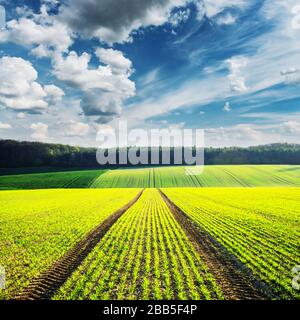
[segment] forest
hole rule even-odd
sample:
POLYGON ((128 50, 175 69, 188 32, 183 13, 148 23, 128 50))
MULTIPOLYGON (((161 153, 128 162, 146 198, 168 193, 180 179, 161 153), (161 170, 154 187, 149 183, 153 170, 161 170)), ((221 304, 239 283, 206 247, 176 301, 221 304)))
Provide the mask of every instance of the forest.
MULTIPOLYGON (((0 168, 50 167, 63 168, 96 168, 100 167, 96 159, 96 148, 87 148, 57 144, 51 144, 36 142, 23 142, 11 140, 0 140, 0 168)), ((205 164, 209 165, 222 164, 226 165, 243 164, 281 164, 300 165, 300 145, 296 144, 277 144, 263 145, 244 148, 238 147, 214 148, 210 147, 205 149, 205 164)), ((174 165, 174 149, 171 149, 171 161, 170 165, 174 165)), ((101 168, 119 167, 119 165, 105 165, 101 168)), ((126 165, 121 166, 126 168, 126 165)), ((117 156, 119 152, 117 149, 117 156)))

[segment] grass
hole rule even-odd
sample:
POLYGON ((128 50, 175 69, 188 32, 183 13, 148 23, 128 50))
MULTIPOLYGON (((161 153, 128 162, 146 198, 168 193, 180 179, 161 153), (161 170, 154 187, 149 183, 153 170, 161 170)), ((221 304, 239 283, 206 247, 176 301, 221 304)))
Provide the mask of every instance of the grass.
POLYGON ((152 168, 136 169, 114 170, 108 171, 104 174, 100 176, 92 183, 91 187, 96 188, 116 188, 114 187, 124 188, 129 187, 140 188, 144 187, 149 188, 153 187, 157 188, 166 187, 164 188, 181 187, 287 187, 300 187, 300 166, 270 165, 264 165, 260 166, 252 165, 244 166, 206 166, 203 173, 195 176, 187 175, 184 167, 168 167, 152 168))
POLYGON ((23 191, 0 191, 0 198, 0 265, 6 268, 6 290, 0 290, 0 300, 10 298, 27 286, 32 279, 49 268, 54 261, 58 259, 80 239, 118 209, 128 203, 137 194, 138 190, 134 189, 127 190, 123 189, 79 190, 45 190, 23 191))
POLYGON ((156 189, 147 189, 139 200, 118 220, 81 265, 58 292, 54 299, 203 299, 222 298, 222 294, 194 248, 160 196, 156 189))
POLYGON ((163 189, 168 197, 197 223, 200 228, 208 232, 221 244, 252 270, 255 276, 265 281, 281 299, 300 299, 300 293, 292 288, 292 268, 300 264, 300 188, 281 189, 283 188, 242 189, 193 189, 163 189))
POLYGON ((85 170, 83 171, 52 172, 43 173, 27 174, 10 175, 4 176, 0 176, 0 189, 4 190, 25 189, 40 189, 63 188, 88 188, 93 182, 96 179, 106 171, 102 170, 85 170))

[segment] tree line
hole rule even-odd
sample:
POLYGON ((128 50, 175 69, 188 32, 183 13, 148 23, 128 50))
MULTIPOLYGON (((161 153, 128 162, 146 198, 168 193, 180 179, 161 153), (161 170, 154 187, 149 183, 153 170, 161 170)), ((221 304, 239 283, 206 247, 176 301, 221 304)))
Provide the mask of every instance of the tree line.
MULTIPOLYGON (((46 167, 75 168, 95 168, 100 167, 96 160, 96 148, 87 148, 56 144, 51 144, 35 142, 22 142, 11 140, 0 140, 0 168, 46 167)), ((279 144, 262 145, 244 148, 238 147, 212 148, 210 147, 205 149, 205 164, 209 165, 224 164, 289 164, 300 165, 300 145, 294 144, 279 144)), ((174 164, 174 156, 175 150, 171 149, 170 156, 171 160, 171 164, 174 164)), ((118 165, 107 165, 101 167, 118 167, 118 165)), ((150 160, 150 151, 148 155, 150 160)), ((116 153, 119 154, 119 149, 116 153)), ((126 165, 121 166, 126 168, 126 165)))

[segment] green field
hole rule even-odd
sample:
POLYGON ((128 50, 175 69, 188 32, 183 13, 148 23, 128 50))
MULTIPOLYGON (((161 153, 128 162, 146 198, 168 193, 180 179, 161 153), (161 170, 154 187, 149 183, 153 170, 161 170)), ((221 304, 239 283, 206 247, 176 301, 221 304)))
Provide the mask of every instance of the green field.
POLYGON ((261 188, 257 189, 193 189, 164 189, 165 194, 190 217, 198 224, 199 228, 204 230, 212 236, 233 254, 244 264, 249 267, 258 278, 265 281, 279 297, 287 299, 296 298, 300 299, 300 293, 291 287, 292 270, 300 261, 300 188, 280 189, 261 188))
POLYGON ((30 174, 26 174, 8 175, 0 176, 0 189, 5 190, 32 189, 39 189, 62 188, 89 188, 94 181, 96 179, 106 171, 103 170, 86 170, 82 171, 77 171, 55 172, 38 173, 30 174))
POLYGON ((54 261, 58 259, 81 238, 115 211, 126 204, 137 194, 138 190, 133 189, 111 190, 51 190, 21 191, 0 191, 0 265, 6 268, 6 290, 0 290, 0 299, 11 298, 23 288, 27 286, 32 279, 51 266, 54 261))
POLYGON ((136 204, 131 207, 114 225, 94 250, 56 295, 55 299, 90 299, 94 300, 119 299, 202 299, 222 298, 222 294, 211 274, 207 271, 206 267, 179 225, 175 220, 156 189, 147 189, 136 204))
MULTIPOLYGON (((222 270, 206 263, 199 245, 186 232, 186 222, 178 222, 156 189, 145 189, 140 199, 122 215, 85 257, 77 268, 58 289, 51 299, 221 299, 230 297, 230 291, 239 288, 240 283, 233 282, 232 287, 224 286, 222 270)), ((167 188, 162 190, 191 220, 198 233, 207 235, 236 258, 241 265, 248 267, 254 279, 267 285, 274 299, 300 299, 299 292, 292 288, 292 268, 300 263, 300 188, 167 188)), ((140 189, 124 189, 115 189, 8 191, 0 191, 0 265, 6 267, 6 290, 0 290, 0 299, 8 299, 14 297, 21 292, 36 278, 48 269, 69 250, 104 220, 135 197, 140 189)), ((235 266, 238 270, 243 267, 235 266)))
POLYGON ((99 170, 67 172, 46 173, 0 176, 0 189, 32 189, 55 188, 148 188, 197 187, 300 187, 300 166, 276 165, 245 165, 243 166, 205 166, 203 173, 195 176, 187 175, 184 167, 168 167, 152 168, 130 169, 122 169, 103 171, 99 170))
POLYGON ((93 182, 91 186, 95 188, 134 187, 153 187, 157 188, 190 187, 267 187, 300 186, 300 166, 280 166, 264 165, 260 166, 250 165, 245 166, 205 166, 203 173, 199 175, 187 175, 184 167, 168 167, 141 169, 111 170, 102 175, 93 182))

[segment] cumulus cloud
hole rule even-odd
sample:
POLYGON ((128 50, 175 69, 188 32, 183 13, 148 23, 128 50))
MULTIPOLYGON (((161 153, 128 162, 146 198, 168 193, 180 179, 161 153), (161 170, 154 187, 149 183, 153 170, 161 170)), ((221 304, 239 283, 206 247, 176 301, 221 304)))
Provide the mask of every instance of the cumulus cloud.
POLYGON ((48 125, 40 122, 36 123, 33 123, 30 127, 33 131, 32 135, 31 133, 31 138, 35 139, 36 140, 44 140, 47 138, 48 132, 48 125))
POLYGON ((9 129, 13 127, 10 125, 11 124, 5 123, 0 122, 0 129, 9 129))
POLYGON ((129 59, 125 58, 122 52, 117 50, 110 49, 98 48, 96 51, 96 55, 100 60, 103 63, 110 66, 113 73, 118 74, 126 74, 130 75, 132 72, 132 63, 129 59))
POLYGON ((59 103, 62 99, 65 94, 63 90, 60 88, 54 85, 46 85, 45 84, 44 89, 47 94, 47 100, 50 106, 51 105, 55 105, 59 103))
POLYGON ((38 74, 37 72, 30 62, 21 58, 15 57, 2 57, 0 60, 0 104, 7 108, 18 110, 34 112, 40 112, 46 109, 50 103, 60 100, 64 93, 61 89, 53 85, 48 85, 44 87, 37 82, 38 74))
POLYGON ((0 85, 0 104, 8 108, 19 110, 46 109, 48 105, 45 99, 47 95, 42 86, 36 81, 38 76, 37 72, 29 61, 27 61, 21 58, 11 57, 4 57, 0 59, 0 76, 1 80, 0 85))
POLYGON ((65 4, 61 6, 59 17, 64 21, 75 31, 89 37, 96 37, 110 44, 117 42, 129 41, 131 32, 142 27, 162 25, 168 21, 171 11, 176 7, 182 6, 194 0, 133 0, 129 1, 121 0, 67 0, 65 4))
POLYGON ((228 78, 230 83, 231 91, 239 93, 248 90, 247 85, 246 87, 245 79, 242 74, 242 69, 246 67, 248 63, 248 62, 247 58, 243 57, 231 57, 233 58, 227 60, 226 63, 229 70, 229 73, 228 78))
MULTIPOLYGON (((183 7, 190 3, 195 3, 199 12, 198 16, 202 19, 204 13, 208 18, 212 18, 223 12, 227 8, 231 8, 235 7, 244 8, 246 5, 246 0, 129 0, 65 0, 63 3, 56 0, 43 0, 39 15, 23 7, 18 7, 16 11, 20 17, 7 22, 7 31, 0 32, 0 42, 4 42, 9 41, 26 46, 32 46, 32 54, 41 57, 50 56, 54 51, 63 52, 67 52, 72 43, 76 33, 88 38, 95 37, 109 44, 125 42, 131 40, 132 32, 144 27, 162 25, 168 22, 176 26, 188 19, 190 15, 190 10, 183 7), (59 11, 57 15, 52 15, 53 9, 59 7, 59 11), (183 8, 174 13, 174 8, 183 8)), ((223 23, 231 23, 233 17, 223 16, 223 23)))
POLYGON ((48 15, 47 9, 47 5, 41 5, 41 14, 34 14, 33 12, 22 9, 18 9, 20 16, 19 18, 8 21, 6 30, 0 31, 0 42, 13 42, 20 45, 28 47, 32 47, 31 53, 39 57, 49 57, 53 52, 66 52, 73 42, 72 38, 72 34, 69 28, 63 23, 57 20, 57 17, 48 15))
POLYGON ((60 124, 62 128, 62 130, 65 136, 74 137, 74 136, 78 137, 82 137, 87 135, 89 131, 89 125, 85 123, 79 122, 78 122, 71 120, 72 121, 63 122, 60 124))
POLYGON ((129 98, 135 95, 135 84, 129 78, 132 71, 132 65, 130 61, 122 55, 120 51, 109 49, 98 49, 97 54, 104 66, 100 65, 96 68, 90 68, 90 62, 91 56, 85 52, 80 56, 75 52, 71 52, 68 56, 64 57, 60 55, 56 57, 54 67, 54 73, 58 79, 63 81, 73 87, 81 90, 84 95, 82 101, 82 108, 86 116, 101 116, 101 122, 110 120, 112 116, 119 115, 124 101, 129 98))
POLYGON ((205 134, 207 145, 224 146, 229 145, 234 146, 238 146, 255 145, 258 143, 268 143, 274 141, 274 135, 268 132, 261 127, 257 127, 253 125, 249 124, 239 124, 234 126, 228 127, 222 127, 206 129, 205 134))
POLYGON ((283 123, 282 122, 281 126, 280 126, 283 131, 289 134, 300 134, 300 122, 294 121, 287 121, 283 123))

